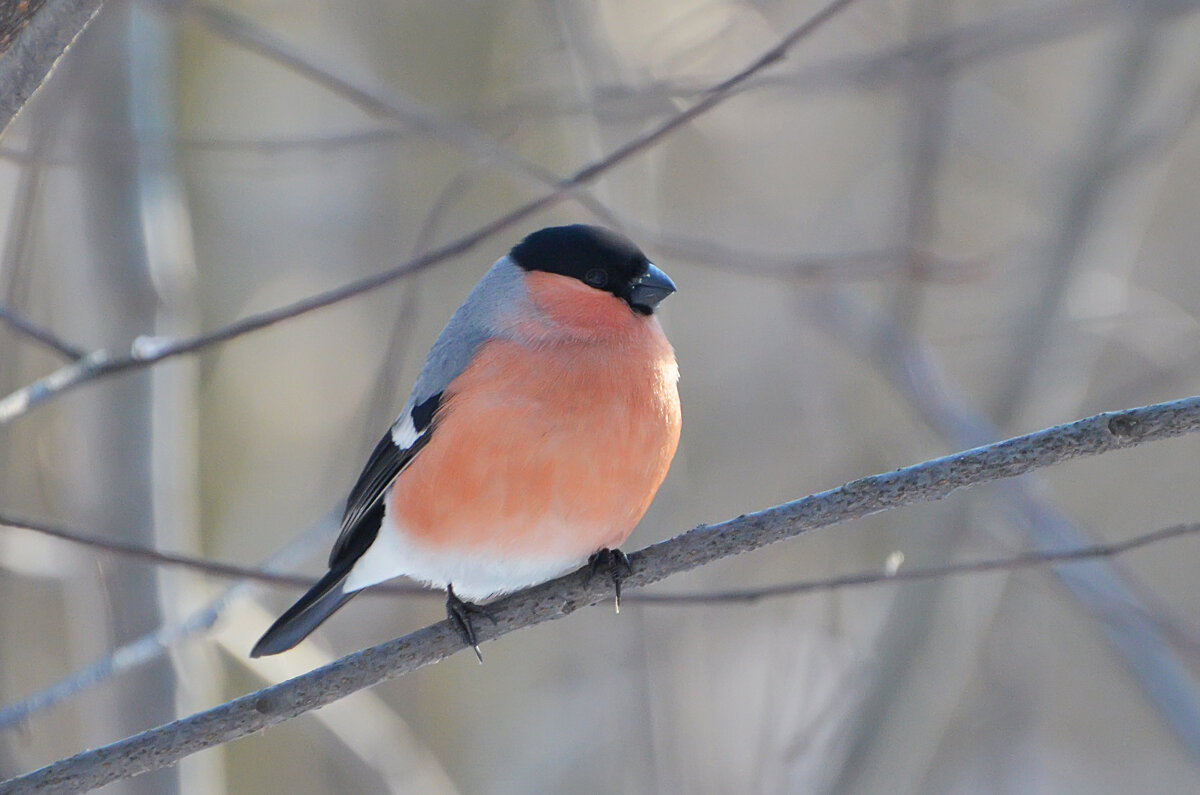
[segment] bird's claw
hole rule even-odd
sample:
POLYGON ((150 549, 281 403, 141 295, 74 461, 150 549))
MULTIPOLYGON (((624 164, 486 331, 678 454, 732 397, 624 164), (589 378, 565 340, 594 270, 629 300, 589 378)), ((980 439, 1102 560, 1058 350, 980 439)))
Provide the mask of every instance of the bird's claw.
POLYGON ((446 605, 448 618, 454 626, 460 638, 475 651, 478 661, 482 664, 483 660, 472 621, 472 616, 482 616, 491 620, 493 624, 497 623, 495 617, 482 607, 473 603, 462 600, 454 593, 452 585, 448 585, 446 605))
POLYGON ((622 581, 633 571, 627 555, 619 549, 602 548, 588 558, 589 578, 595 576, 598 571, 605 569, 614 587, 614 604, 615 612, 619 614, 622 585, 622 581))

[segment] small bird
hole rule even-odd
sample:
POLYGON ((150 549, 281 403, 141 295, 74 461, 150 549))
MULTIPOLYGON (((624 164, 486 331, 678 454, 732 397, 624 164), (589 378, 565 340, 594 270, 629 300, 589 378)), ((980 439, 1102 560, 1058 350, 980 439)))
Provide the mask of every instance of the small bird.
POLYGON ((653 312, 677 287, 625 236, 599 227, 574 224, 535 231, 494 264, 459 307, 433 345, 403 411, 373 451, 350 493, 327 573, 268 629, 251 651, 252 658, 279 653, 296 645, 361 589, 402 575, 447 590, 447 613, 465 641, 480 655, 471 617, 484 612, 477 603, 555 578, 586 563, 609 569, 619 603, 621 579, 629 563, 619 548, 645 513, 667 473, 677 446, 681 425, 676 356, 653 312))

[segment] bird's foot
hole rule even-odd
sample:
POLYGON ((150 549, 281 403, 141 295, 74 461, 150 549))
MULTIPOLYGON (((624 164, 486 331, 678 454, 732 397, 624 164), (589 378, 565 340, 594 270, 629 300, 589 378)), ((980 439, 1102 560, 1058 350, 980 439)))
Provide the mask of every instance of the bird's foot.
POLYGON ((483 661, 472 621, 472 616, 483 616, 497 624, 496 619, 484 608, 474 603, 463 601, 454 593, 452 585, 448 585, 446 605, 448 618, 454 626, 460 638, 473 649, 481 665, 483 661))
POLYGON ((595 576, 598 571, 604 569, 613 583, 615 595, 614 600, 615 613, 620 613, 620 605, 622 582, 633 570, 626 554, 618 549, 603 548, 588 558, 589 577, 595 576))

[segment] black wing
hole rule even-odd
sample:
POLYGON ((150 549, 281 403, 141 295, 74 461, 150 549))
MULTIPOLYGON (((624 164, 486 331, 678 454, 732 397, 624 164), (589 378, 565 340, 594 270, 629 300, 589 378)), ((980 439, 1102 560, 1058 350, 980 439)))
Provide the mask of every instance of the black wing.
POLYGON ((390 429, 376 446, 350 493, 342 521, 342 530, 330 553, 329 564, 331 568, 357 559, 375 539, 383 516, 383 496, 392 483, 429 440, 433 432, 433 418, 443 396, 439 393, 412 408, 411 415, 414 428, 418 434, 408 447, 402 448, 395 443, 390 429))

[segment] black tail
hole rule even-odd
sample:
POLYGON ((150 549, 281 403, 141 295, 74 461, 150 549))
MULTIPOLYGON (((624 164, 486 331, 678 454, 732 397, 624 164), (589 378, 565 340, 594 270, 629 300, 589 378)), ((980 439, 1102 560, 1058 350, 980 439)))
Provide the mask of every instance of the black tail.
POLYGON ((259 640, 250 652, 250 656, 255 658, 279 653, 291 649, 312 632, 358 591, 345 592, 342 586, 350 571, 350 565, 342 565, 331 570, 276 621, 259 640))

